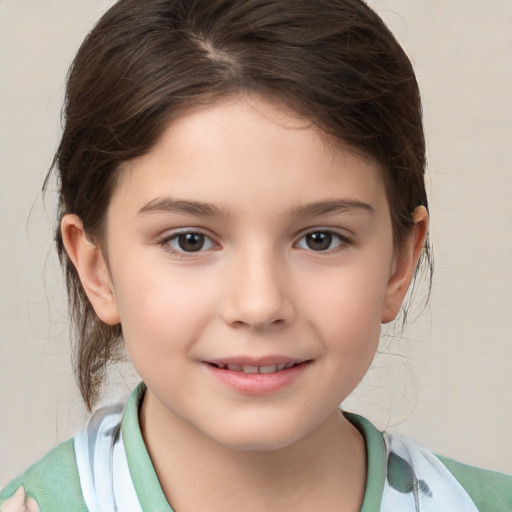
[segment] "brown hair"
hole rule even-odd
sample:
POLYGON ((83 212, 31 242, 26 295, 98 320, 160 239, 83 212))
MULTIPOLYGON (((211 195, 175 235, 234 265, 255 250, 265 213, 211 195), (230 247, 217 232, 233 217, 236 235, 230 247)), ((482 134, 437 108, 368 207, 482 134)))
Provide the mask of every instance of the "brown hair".
MULTIPOLYGON (((122 163, 142 155, 152 148, 174 115, 191 106, 205 104, 239 92, 251 92, 276 97, 338 139, 377 159, 384 169, 395 242, 398 246, 412 226, 411 213, 417 205, 428 205, 424 184, 425 148, 419 90, 410 61, 382 20, 361 0, 120 0, 104 15, 84 41, 71 67, 67 82, 64 131, 52 167, 57 168, 59 181, 59 217, 70 212, 79 215, 90 239, 100 241, 103 221, 122 163)), ((122 338, 122 327, 105 325, 97 317, 82 287, 75 269, 65 252, 58 228, 56 234, 58 252, 65 269, 73 324, 76 332, 75 374, 84 400, 90 408, 97 397, 107 363, 119 357, 122 338)))

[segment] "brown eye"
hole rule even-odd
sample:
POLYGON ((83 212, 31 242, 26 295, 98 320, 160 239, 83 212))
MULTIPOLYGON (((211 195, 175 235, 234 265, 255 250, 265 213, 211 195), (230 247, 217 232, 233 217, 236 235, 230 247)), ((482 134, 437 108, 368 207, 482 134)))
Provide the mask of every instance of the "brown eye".
POLYGON ((298 241, 297 246, 302 249, 307 249, 319 252, 335 249, 344 244, 348 244, 349 242, 345 236, 329 230, 315 231, 305 235, 298 241))
POLYGON ((169 247, 172 251, 180 253, 193 253, 213 248, 214 244, 210 238, 203 233, 190 231, 191 232, 186 232, 178 233, 168 238, 164 242, 164 244, 169 247))
POLYGON ((329 249, 331 245, 332 241, 332 234, 327 232, 318 232, 314 233, 306 234, 306 243, 309 248, 316 251, 323 251, 329 249))
POLYGON ((199 251, 203 248, 205 241, 205 236, 201 234, 197 233, 186 233, 188 234, 180 235, 177 237, 179 248, 186 252, 195 252, 199 251))

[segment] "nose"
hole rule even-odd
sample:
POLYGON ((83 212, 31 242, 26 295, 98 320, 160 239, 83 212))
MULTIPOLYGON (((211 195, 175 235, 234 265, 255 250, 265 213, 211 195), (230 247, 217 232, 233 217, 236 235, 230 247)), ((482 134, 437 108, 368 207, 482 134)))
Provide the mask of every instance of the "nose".
POLYGON ((246 254, 235 259, 230 266, 225 292, 225 298, 222 308, 222 313, 225 322, 230 325, 240 327, 244 326, 259 329, 288 325, 295 319, 295 310, 286 272, 271 251, 246 254))

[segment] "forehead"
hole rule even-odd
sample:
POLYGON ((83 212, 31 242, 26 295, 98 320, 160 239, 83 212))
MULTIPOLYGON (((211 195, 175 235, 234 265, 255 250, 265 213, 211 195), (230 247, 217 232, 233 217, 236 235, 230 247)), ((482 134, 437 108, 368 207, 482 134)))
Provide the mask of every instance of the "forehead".
POLYGON ((225 203, 231 208, 259 201, 276 210, 281 205, 339 198, 341 194, 353 199, 364 196, 365 200, 382 201, 384 188, 381 168, 374 160, 357 152, 326 134, 312 122, 278 103, 253 95, 245 95, 226 100, 207 107, 186 110, 170 123, 156 144, 147 154, 128 163, 124 169, 113 199, 123 195, 125 203, 139 203, 139 207, 161 195, 169 194, 178 197, 192 197, 198 200, 225 203))

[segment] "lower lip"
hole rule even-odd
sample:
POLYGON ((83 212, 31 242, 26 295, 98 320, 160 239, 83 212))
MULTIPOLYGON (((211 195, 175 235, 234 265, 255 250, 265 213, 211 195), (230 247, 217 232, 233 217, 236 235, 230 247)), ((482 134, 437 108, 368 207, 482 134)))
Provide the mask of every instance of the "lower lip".
POLYGON ((239 392, 252 395, 266 395, 278 392, 290 386, 294 383, 303 375, 310 363, 311 362, 305 362, 291 368, 271 373, 264 374, 239 372, 226 369, 221 369, 211 364, 205 363, 206 368, 214 375, 214 377, 228 387, 239 392))

